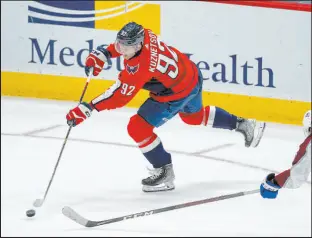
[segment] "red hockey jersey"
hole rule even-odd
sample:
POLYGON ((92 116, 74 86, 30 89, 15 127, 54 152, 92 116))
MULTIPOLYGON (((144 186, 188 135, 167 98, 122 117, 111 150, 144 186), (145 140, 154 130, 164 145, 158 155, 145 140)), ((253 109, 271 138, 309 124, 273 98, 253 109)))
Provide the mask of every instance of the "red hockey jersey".
MULTIPOLYGON (((125 105, 137 94, 140 89, 144 89, 150 91, 150 97, 160 102, 165 102, 177 100, 184 98, 191 92, 198 82, 198 73, 196 65, 184 54, 173 47, 167 46, 164 42, 160 41, 156 35, 149 29, 145 29, 144 43, 142 49, 135 56, 128 60, 124 59, 124 65, 125 69, 121 71, 115 84, 113 85, 105 92, 91 101, 91 105, 98 111, 117 108, 125 105)), ((107 49, 110 53, 112 58, 121 56, 115 49, 114 44, 110 44, 107 49)))

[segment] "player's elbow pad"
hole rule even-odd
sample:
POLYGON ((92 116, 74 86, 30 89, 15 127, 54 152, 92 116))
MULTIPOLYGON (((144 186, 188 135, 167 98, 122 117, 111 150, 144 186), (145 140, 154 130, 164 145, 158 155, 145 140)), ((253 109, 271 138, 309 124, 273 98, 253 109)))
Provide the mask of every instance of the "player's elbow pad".
POLYGON ((101 45, 97 47, 96 50, 100 51, 104 55, 106 59, 103 61, 108 62, 111 58, 111 53, 103 46, 105 45, 101 45))

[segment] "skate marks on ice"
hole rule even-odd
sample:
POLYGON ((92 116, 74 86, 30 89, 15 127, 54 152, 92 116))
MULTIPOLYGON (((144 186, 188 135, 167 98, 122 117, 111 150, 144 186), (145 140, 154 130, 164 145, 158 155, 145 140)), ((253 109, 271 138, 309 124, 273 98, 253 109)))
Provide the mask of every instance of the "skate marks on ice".
MULTIPOLYGON (((224 145, 219 145, 211 148, 199 151, 193 152, 186 152, 178 150, 168 150, 168 153, 169 152, 182 155, 193 156, 198 158, 202 158, 221 162, 240 166, 242 167, 255 169, 264 171, 265 172, 272 172, 276 173, 279 171, 275 171, 271 169, 254 165, 231 160, 223 158, 219 158, 214 156, 203 155, 202 153, 212 152, 213 151, 230 147, 234 145, 235 144, 222 144, 224 145)), ((115 142, 102 141, 76 138, 68 138, 69 141, 73 141, 86 143, 97 144, 111 145, 125 147, 138 149, 136 145, 127 144, 123 143, 115 142)), ((8 136, 25 137, 36 138, 47 139, 60 140, 64 140, 64 138, 52 136, 45 136, 35 135, 32 133, 25 134, 9 133, 1 133, 2 136, 8 136)), ((307 183, 311 184, 312 183, 308 181, 307 183)), ((53 129, 57 128, 58 127, 54 127, 53 129)), ((51 128, 48 129, 51 130, 51 128)))
MULTIPOLYGON (((200 181, 196 182, 194 181, 187 184, 178 184, 178 188, 172 191, 155 193, 144 193, 139 190, 135 191, 133 189, 121 188, 115 188, 109 191, 109 196, 104 196, 85 195, 82 199, 78 199, 74 202, 70 202, 69 206, 90 205, 87 210, 97 212, 100 208, 108 212, 115 212, 118 208, 118 204, 122 203, 126 207, 130 207, 128 212, 132 212, 133 201, 140 205, 141 209, 144 208, 149 209, 152 204, 157 204, 157 206, 165 206, 169 204, 177 204, 181 198, 184 201, 188 201, 202 199, 216 196, 225 191, 229 192, 233 191, 235 192, 248 187, 252 188, 260 182, 257 180, 253 181, 241 180, 221 181, 223 180, 215 180, 211 181, 200 181), (117 206, 112 206, 113 203, 117 206)), ((124 208, 119 211, 124 213, 124 208)))
POLYGON ((19 134, 22 135, 26 136, 30 135, 34 135, 35 134, 44 132, 52 130, 63 126, 64 125, 57 124, 59 125, 53 125, 48 127, 36 129, 26 132, 19 134))
POLYGON ((188 154, 190 155, 197 156, 195 155, 200 155, 206 153, 210 153, 208 152, 215 151, 221 149, 227 148, 236 145, 232 143, 227 143, 229 144, 224 144, 215 146, 210 148, 201 150, 196 152, 190 153, 188 154))

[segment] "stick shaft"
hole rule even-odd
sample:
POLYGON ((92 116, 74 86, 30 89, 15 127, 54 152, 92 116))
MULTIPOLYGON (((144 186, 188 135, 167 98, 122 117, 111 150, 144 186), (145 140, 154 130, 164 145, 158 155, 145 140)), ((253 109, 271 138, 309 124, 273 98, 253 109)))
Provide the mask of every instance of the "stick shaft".
POLYGON ((175 210, 203 204, 224 200, 252 194, 259 193, 259 189, 255 189, 257 190, 253 190, 224 195, 195 201, 169 206, 151 210, 143 211, 144 212, 135 213, 124 216, 104 220, 96 221, 89 220, 85 218, 80 215, 70 207, 63 207, 62 212, 65 216, 81 225, 87 227, 93 227, 119 222, 130 219, 134 219, 140 217, 148 216, 156 214, 175 210))
MULTIPOLYGON (((39 206, 43 205, 42 204, 45 200, 51 185, 55 174, 57 169, 66 144, 70 133, 73 126, 74 125, 70 125, 69 127, 66 135, 60 152, 58 158, 57 162, 54 168, 53 172, 46 190, 44 196, 43 200, 39 206)), ((90 80, 93 73, 92 74, 92 69, 88 77, 84 87, 83 91, 79 100, 78 106, 82 101, 84 96, 90 80)))
POLYGON ((143 216, 147 216, 156 214, 175 210, 190 207, 208 203, 224 200, 238 197, 251 194, 258 193, 260 189, 256 189, 251 191, 241 192, 214 197, 201 200, 194 201, 170 206, 152 210, 132 214, 125 216, 120 217, 101 221, 95 222, 90 222, 86 225, 93 226, 97 226, 107 224, 121 221, 125 220, 132 219, 143 216))

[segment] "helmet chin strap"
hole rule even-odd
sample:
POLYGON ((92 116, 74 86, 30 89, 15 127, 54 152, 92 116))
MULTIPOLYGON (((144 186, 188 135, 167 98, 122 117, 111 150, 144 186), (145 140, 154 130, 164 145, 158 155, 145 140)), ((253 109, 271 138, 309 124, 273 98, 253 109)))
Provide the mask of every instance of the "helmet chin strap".
POLYGON ((128 60, 129 59, 135 55, 135 52, 134 54, 128 55, 123 55, 124 58, 128 60))

